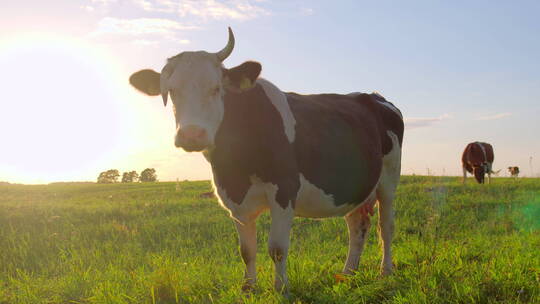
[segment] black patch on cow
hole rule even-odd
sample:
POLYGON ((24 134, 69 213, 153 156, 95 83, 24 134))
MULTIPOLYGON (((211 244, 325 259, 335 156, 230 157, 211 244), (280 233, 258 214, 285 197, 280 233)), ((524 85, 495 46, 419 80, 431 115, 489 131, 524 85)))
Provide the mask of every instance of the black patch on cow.
POLYGON ((358 204, 364 201, 369 195, 378 181, 382 167, 382 157, 392 149, 392 143, 386 132, 388 130, 394 131, 401 141, 403 134, 402 128, 403 123, 400 117, 367 94, 363 94, 351 96, 335 94, 301 95, 293 93, 286 93, 292 111, 296 119, 296 138, 294 145, 299 169, 306 179, 334 198, 334 202, 337 206, 348 203, 358 204), (399 125, 397 121, 401 121, 401 130, 399 125))
POLYGON ((276 202, 285 209, 290 201, 294 203, 300 185, 297 165, 294 158, 293 146, 288 142, 281 116, 266 95, 263 89, 258 83, 254 88, 243 93, 227 92, 224 98, 224 118, 215 136, 215 148, 211 154, 211 163, 218 185, 224 189, 231 200, 238 204, 242 202, 251 184, 250 177, 255 176, 263 181, 277 185, 276 202))
POLYGON ((250 177, 255 176, 278 187, 276 201, 284 208, 295 201, 300 186, 299 174, 303 174, 307 180, 328 194, 332 195, 337 206, 348 203, 359 204, 367 198, 379 180, 382 167, 382 157, 392 150, 392 142, 387 133, 390 130, 398 136, 401 145, 403 137, 403 122, 400 116, 369 94, 353 95, 326 94, 314 95, 301 95, 293 93, 285 93, 296 121, 296 134, 294 143, 289 143, 285 133, 283 121, 279 113, 266 95, 263 89, 258 83, 254 88, 242 93, 228 91, 224 98, 225 111, 222 123, 216 134, 215 147, 210 158, 217 184, 224 189, 231 200, 238 204, 242 202, 251 184, 250 177))

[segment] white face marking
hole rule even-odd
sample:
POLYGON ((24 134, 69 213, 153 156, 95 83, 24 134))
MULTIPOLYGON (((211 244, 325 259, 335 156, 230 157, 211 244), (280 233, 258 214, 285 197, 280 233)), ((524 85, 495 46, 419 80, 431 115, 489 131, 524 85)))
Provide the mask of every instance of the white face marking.
POLYGON ((266 94, 272 103, 279 112, 283 122, 286 135, 290 143, 294 142, 295 136, 295 129, 296 121, 291 110, 285 94, 281 91, 274 85, 270 82, 264 79, 259 78, 257 81, 263 88, 266 94))
POLYGON ((186 126, 193 125, 202 128, 206 131, 210 145, 213 145, 214 141, 215 135, 222 121, 224 113, 223 97, 224 93, 222 85, 222 66, 215 55, 202 51, 198 52, 185 52, 178 56, 171 58, 164 70, 162 76, 162 93, 169 92, 172 100, 177 130, 184 128, 186 126))

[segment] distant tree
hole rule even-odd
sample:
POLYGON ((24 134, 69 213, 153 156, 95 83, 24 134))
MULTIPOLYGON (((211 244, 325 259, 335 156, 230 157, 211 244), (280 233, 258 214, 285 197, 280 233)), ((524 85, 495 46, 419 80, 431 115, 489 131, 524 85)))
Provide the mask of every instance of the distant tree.
POLYGON ((156 170, 153 168, 147 168, 143 170, 140 175, 140 181, 143 182, 153 182, 157 181, 157 179, 156 170))
POLYGON ((118 179, 120 175, 118 170, 114 169, 111 169, 100 173, 97 180, 97 183, 114 183, 118 182, 118 179))
POLYGON ((131 171, 129 172, 125 172, 123 173, 121 182, 124 183, 128 183, 137 182, 139 178, 139 176, 137 172, 135 171, 131 171))

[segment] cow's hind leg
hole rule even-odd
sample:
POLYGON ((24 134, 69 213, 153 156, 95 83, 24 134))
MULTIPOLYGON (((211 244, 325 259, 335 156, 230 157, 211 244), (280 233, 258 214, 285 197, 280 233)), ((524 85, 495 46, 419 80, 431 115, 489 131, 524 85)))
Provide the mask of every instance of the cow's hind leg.
POLYGON ((393 202, 400 177, 401 161, 401 150, 399 144, 395 135, 391 134, 393 144, 393 148, 391 152, 383 157, 383 167, 380 181, 377 189, 378 211, 379 215, 378 222, 378 230, 382 246, 382 253, 381 274, 386 275, 391 274, 393 268, 391 246, 394 230, 394 217, 393 202))
POLYGON ((347 259, 343 271, 344 274, 351 274, 358 269, 359 263, 363 250, 365 242, 368 236, 369 229, 371 225, 370 220, 370 215, 373 215, 373 206, 375 202, 375 197, 373 194, 363 205, 347 214, 345 218, 348 227, 349 237, 349 245, 347 259))
POLYGON ((382 253, 381 274, 386 275, 391 274, 393 269, 391 246, 394 230, 394 220, 393 207, 394 191, 390 190, 391 186, 380 186, 378 193, 378 200, 379 204, 378 213, 379 214, 378 221, 378 231, 382 247, 382 253))

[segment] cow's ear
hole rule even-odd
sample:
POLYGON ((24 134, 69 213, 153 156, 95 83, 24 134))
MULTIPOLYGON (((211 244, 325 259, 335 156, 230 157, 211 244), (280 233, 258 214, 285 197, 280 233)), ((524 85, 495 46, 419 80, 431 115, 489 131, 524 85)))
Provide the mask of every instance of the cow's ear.
POLYGON ((236 67, 229 69, 224 69, 224 84, 226 88, 235 91, 243 91, 251 89, 255 84, 255 82, 261 71, 262 67, 260 63, 252 61, 247 61, 236 67))
POLYGON ((160 83, 160 73, 153 70, 148 69, 144 69, 134 73, 130 76, 129 81, 131 85, 141 92, 151 96, 156 96, 161 94, 160 83))

